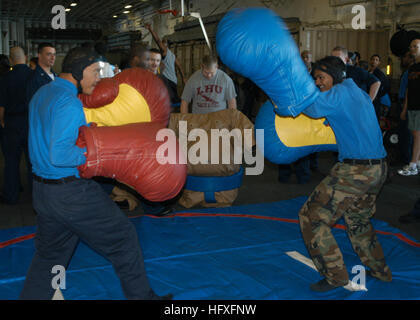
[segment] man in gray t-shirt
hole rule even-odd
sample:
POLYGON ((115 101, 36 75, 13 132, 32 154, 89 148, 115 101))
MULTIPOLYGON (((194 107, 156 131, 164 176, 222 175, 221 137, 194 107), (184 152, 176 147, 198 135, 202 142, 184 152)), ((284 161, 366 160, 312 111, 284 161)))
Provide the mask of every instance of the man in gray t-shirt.
POLYGON ((223 110, 227 108, 236 109, 236 93, 232 79, 224 72, 218 69, 217 57, 205 56, 203 59, 202 68, 194 73, 186 83, 181 99, 181 105, 180 109, 181 113, 188 113, 188 106, 192 99, 192 113, 203 114, 223 110))

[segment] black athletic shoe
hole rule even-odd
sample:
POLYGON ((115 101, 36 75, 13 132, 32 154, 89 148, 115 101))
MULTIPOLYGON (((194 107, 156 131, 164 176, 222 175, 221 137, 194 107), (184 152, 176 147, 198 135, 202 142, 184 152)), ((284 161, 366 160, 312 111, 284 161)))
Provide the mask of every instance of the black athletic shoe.
POLYGON ((164 207, 161 211, 160 211, 156 213, 151 214, 147 213, 146 214, 154 216, 161 217, 171 214, 174 210, 174 208, 169 206, 164 207))
POLYGON ((343 286, 336 286, 329 284, 325 278, 318 282, 311 285, 310 284, 310 289, 317 292, 327 292, 334 289, 341 287, 343 286))

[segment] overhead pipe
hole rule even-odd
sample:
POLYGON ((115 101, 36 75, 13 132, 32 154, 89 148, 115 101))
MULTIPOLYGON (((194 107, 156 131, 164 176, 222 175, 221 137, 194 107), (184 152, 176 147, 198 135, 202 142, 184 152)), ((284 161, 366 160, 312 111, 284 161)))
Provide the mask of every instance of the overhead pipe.
POLYGON ((340 7, 353 4, 367 3, 368 2, 367 0, 363 0, 361 1, 355 0, 341 1, 338 3, 337 4, 337 0, 329 0, 329 3, 330 7, 340 7))
POLYGON ((398 1, 394 4, 397 6, 403 6, 414 5, 419 4, 419 1, 410 1, 400 2, 398 1))
POLYGON ((201 28, 207 44, 211 52, 212 49, 211 46, 206 30, 200 13, 198 12, 192 12, 191 11, 190 16, 197 18, 199 20, 201 28))

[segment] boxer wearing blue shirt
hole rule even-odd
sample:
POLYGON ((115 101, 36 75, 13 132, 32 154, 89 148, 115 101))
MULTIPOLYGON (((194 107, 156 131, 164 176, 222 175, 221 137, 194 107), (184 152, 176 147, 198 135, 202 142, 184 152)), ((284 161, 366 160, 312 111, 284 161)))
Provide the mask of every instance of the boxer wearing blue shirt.
MULTIPOLYGON (((54 276, 53 267, 57 265, 67 267, 80 240, 110 261, 121 283, 122 289, 127 299, 164 299, 170 296, 158 297, 150 287, 146 273, 140 244, 134 226, 105 192, 99 184, 89 179, 80 179, 77 167, 87 161, 83 153, 87 150, 76 146, 80 126, 86 125, 82 105, 77 96, 78 91, 90 95, 99 80, 99 64, 95 53, 86 48, 73 48, 64 58, 61 77, 39 89, 31 101, 29 113, 29 135, 30 155, 33 165, 34 178, 33 191, 33 205, 37 215, 37 230, 35 240, 36 251, 27 275, 20 299, 52 299, 54 292, 51 284, 54 276)), ((71 285, 67 280, 67 287, 71 285)))
POLYGON ((328 176, 319 184, 303 206, 299 213, 300 226, 305 244, 317 269, 325 278, 310 286, 313 291, 325 292, 348 284, 349 278, 341 253, 330 228, 343 216, 347 227, 347 232, 354 248, 364 265, 368 266, 367 274, 383 281, 392 281, 391 269, 386 265, 382 248, 369 219, 374 215, 376 198, 387 176, 386 152, 383 145, 382 136, 371 99, 350 79, 345 79, 345 65, 338 57, 327 57, 314 64, 313 75, 317 85, 321 92, 315 102, 302 112, 314 118, 325 117, 335 133, 339 154, 339 161, 331 170, 328 176))

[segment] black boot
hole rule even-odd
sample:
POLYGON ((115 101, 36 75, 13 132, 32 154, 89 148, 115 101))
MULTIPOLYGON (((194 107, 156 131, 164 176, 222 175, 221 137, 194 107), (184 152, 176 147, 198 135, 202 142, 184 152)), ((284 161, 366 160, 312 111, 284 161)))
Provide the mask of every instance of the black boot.
POLYGON ((387 282, 391 282, 392 281, 392 277, 388 278, 381 278, 377 276, 373 275, 372 271, 370 270, 366 270, 366 275, 373 278, 377 279, 381 281, 387 282))
POLYGON ((173 300, 173 294, 168 294, 163 296, 159 296, 155 294, 154 293, 153 297, 147 300, 173 300))
POLYGON ((310 284, 310 289, 317 292, 325 292, 338 288, 343 286, 336 286, 329 284, 325 278, 318 282, 311 285, 310 284))

